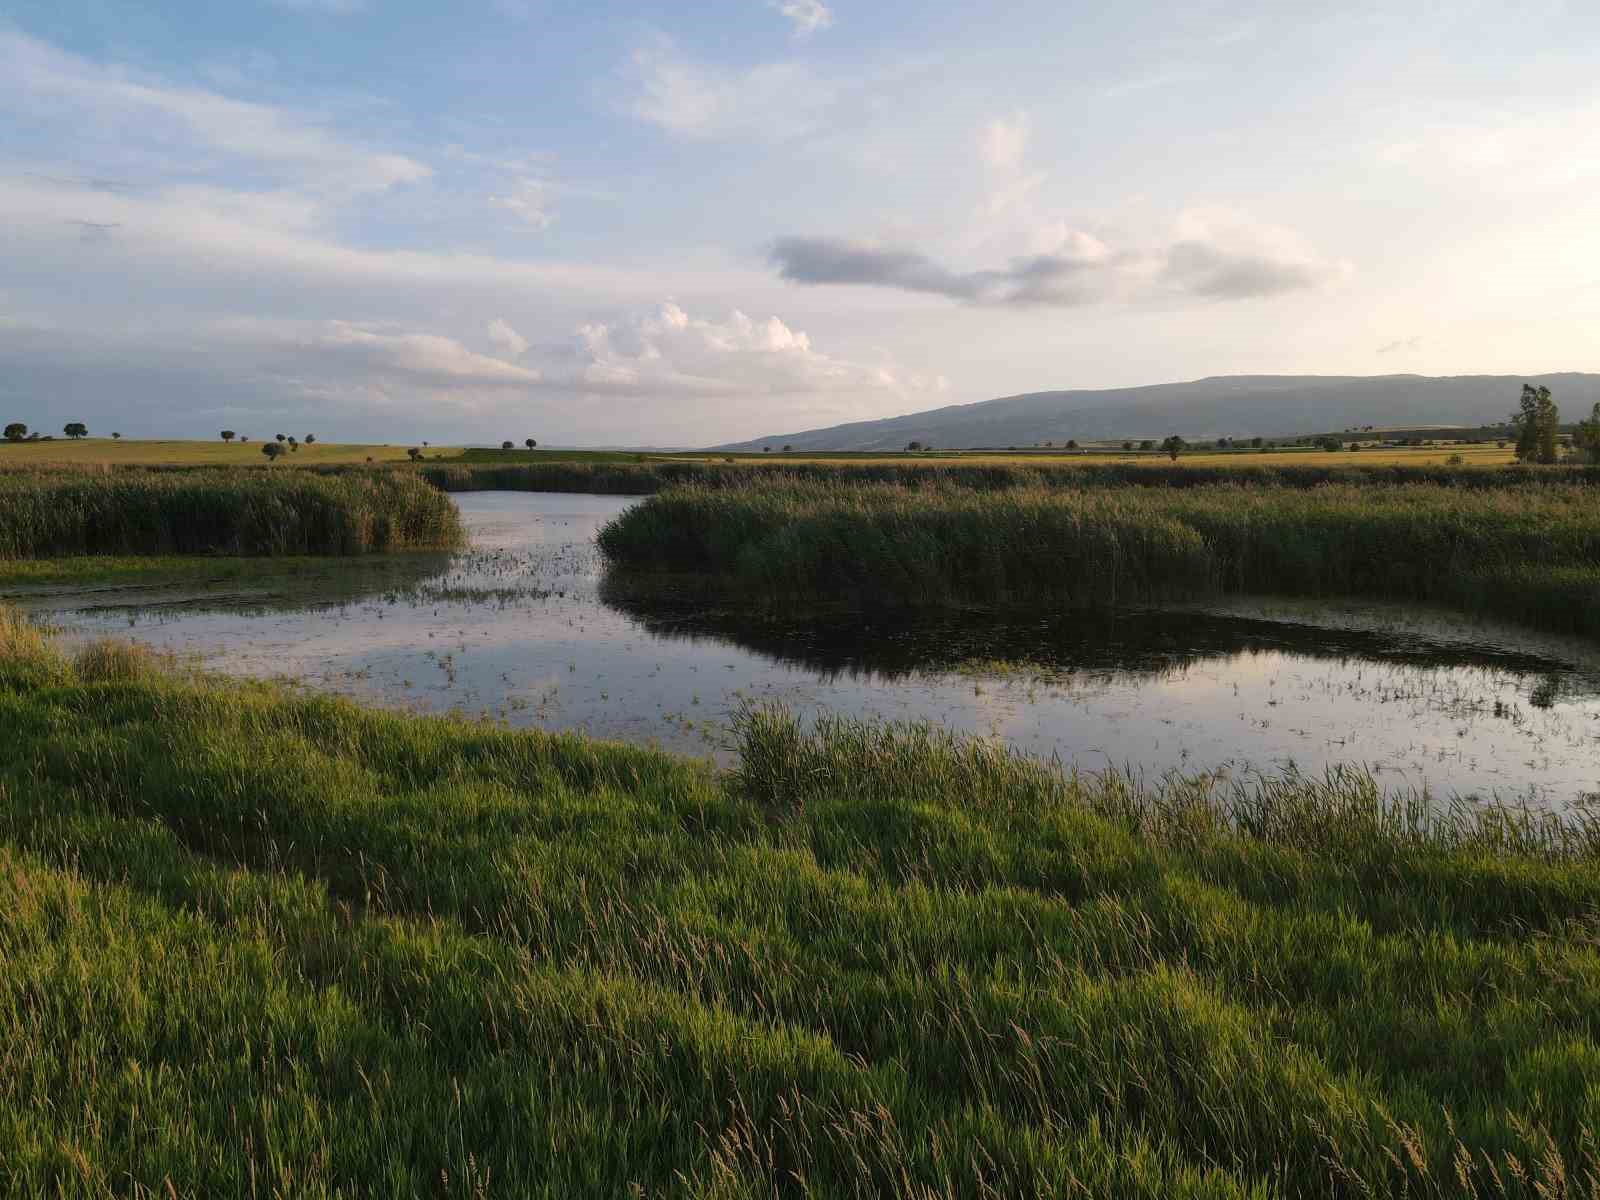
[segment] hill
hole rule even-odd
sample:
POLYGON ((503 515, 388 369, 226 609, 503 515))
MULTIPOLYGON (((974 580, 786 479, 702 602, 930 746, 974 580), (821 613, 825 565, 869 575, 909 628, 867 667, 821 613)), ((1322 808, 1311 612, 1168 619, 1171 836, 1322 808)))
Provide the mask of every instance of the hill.
POLYGON ((798 450, 879 450, 904 448, 912 439, 941 448, 1026 446, 1051 442, 1163 437, 1174 432, 1192 440, 1227 437, 1282 437, 1363 427, 1471 426, 1502 422, 1515 406, 1524 381, 1549 386, 1569 421, 1586 414, 1600 398, 1600 374, 1561 373, 1538 376, 1224 376, 1188 382, 1115 389, 1036 392, 891 418, 781 434, 718 448, 743 451, 787 444, 798 450))

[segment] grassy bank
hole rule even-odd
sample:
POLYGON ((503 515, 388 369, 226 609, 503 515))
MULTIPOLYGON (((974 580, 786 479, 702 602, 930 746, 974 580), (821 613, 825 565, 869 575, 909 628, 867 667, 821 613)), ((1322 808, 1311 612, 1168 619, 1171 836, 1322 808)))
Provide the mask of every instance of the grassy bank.
POLYGON ((907 487, 958 486, 981 490, 1105 487, 1182 488, 1226 483, 1308 489, 1330 483, 1359 484, 1425 482, 1464 488, 1487 489, 1550 483, 1600 485, 1600 468, 1448 465, 1351 465, 1347 457, 1324 465, 1302 462, 1259 464, 1247 457, 1207 465, 1198 461, 1076 462, 1064 459, 1039 461, 919 460, 907 457, 896 461, 795 461, 787 460, 604 462, 568 461, 431 463, 417 469, 421 476, 443 491, 507 490, 649 495, 673 486, 697 485, 709 488, 815 482, 848 484, 891 483, 907 487))
POLYGON ((1474 489, 1431 484, 1331 484, 1316 488, 1227 485, 1185 488, 1018 488, 984 491, 963 487, 797 483, 780 486, 680 487, 663 493, 617 517, 600 535, 600 546, 614 564, 699 572, 752 595, 774 598, 836 598, 878 604, 1046 601, 1064 604, 1124 604, 1239 593, 1374 597, 1428 602, 1514 619, 1549 631, 1600 635, 1600 509, 1587 485, 1555 485, 1474 489))
POLYGON ((450 547, 463 538, 458 514, 450 500, 409 472, 353 471, 334 474, 278 469, 255 471, 0 472, 0 560, 79 555, 340 555, 450 547))
MULTIPOLYGON (((12 468, 37 469, 96 466, 257 466, 266 462, 260 446, 269 434, 246 442, 213 440, 89 438, 15 443, 0 440, 0 470, 12 468)), ((408 460, 407 445, 349 444, 318 441, 301 445, 287 458, 298 465, 325 465, 397 462, 408 460)), ((456 448, 431 448, 426 453, 460 454, 456 448)))
POLYGON ((384 714, 250 686, 177 678, 126 647, 93 646, 69 663, 9 617, 0 630, 0 1077, 0 1195, 203 1195, 1160 1196, 1589 1194, 1600 1105, 1600 955, 1595 948, 1600 835, 1579 823, 1463 811, 1428 819, 1354 776, 1221 791, 1187 780, 1151 793, 1119 778, 1083 779, 931 730, 836 724, 808 734, 776 712, 745 715, 740 769, 726 776, 655 753, 564 737, 384 714))

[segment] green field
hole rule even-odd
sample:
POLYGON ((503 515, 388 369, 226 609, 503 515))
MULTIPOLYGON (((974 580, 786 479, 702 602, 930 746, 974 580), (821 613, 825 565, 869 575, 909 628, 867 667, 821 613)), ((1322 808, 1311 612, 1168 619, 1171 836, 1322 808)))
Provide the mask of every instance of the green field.
POLYGON ((739 769, 724 775, 655 753, 564 737, 364 711, 345 703, 178 676, 130 650, 91 646, 70 663, 10 619, 0 645, 0 1194, 15 1196, 962 1196, 1583 1195, 1592 1186, 1600 1111, 1600 869, 1595 828, 1498 810, 1435 814, 1383 801, 1364 777, 1271 781, 1234 792, 1178 779, 1151 793, 1120 777, 1070 778, 993 748, 928 731, 838 724, 808 735, 776 712, 746 714, 739 769))
MULTIPOLYGON (((260 450, 263 439, 252 438, 248 443, 192 440, 150 440, 94 438, 13 443, 0 440, 0 469, 27 467, 146 466, 262 466, 268 462, 260 450)), ((378 463, 405 461, 409 444, 380 445, 326 443, 319 441, 282 456, 279 463, 297 465, 320 465, 378 463)), ((439 455, 455 457, 460 449, 432 447, 423 451, 430 458, 439 455)))

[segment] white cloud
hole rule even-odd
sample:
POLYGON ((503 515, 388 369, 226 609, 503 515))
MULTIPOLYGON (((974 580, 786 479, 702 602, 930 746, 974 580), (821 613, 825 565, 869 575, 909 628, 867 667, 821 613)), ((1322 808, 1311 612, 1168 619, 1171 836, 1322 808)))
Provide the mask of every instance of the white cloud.
POLYGON ((428 178, 431 168, 405 155, 372 150, 338 137, 307 116, 283 108, 229 98, 213 91, 149 80, 56 49, 20 33, 0 32, 0 106, 57 125, 68 124, 126 157, 140 150, 169 167, 174 144, 271 168, 296 185, 323 193, 354 194, 378 191, 428 178))
POLYGON ((794 329, 775 315, 757 320, 735 309, 724 321, 694 317, 670 300, 651 309, 612 321, 586 323, 575 332, 570 351, 580 388, 653 394, 756 395, 938 390, 939 380, 885 364, 865 364, 840 359, 815 350, 806 332, 794 329))
POLYGON ((549 228, 555 222, 555 214, 548 209, 548 186, 540 180, 523 179, 519 182, 515 191, 508 195, 490 195, 490 204, 511 213, 522 223, 532 229, 541 231, 549 228))
POLYGON ((469 385, 494 387, 531 385, 540 381, 541 372, 475 353, 452 338, 431 334, 377 329, 342 321, 329 321, 307 341, 307 347, 352 358, 368 369, 381 374, 410 376, 423 383, 447 387, 469 385))
POLYGON ((1453 116, 1419 122, 1413 135, 1381 145, 1378 156, 1387 163, 1417 172, 1465 175, 1510 191, 1555 187, 1600 175, 1600 102, 1590 101, 1574 105, 1482 111, 1465 117, 1453 116))
POLYGON ((820 30, 831 27, 833 23, 833 12, 820 0, 772 0, 771 6, 790 21, 794 36, 798 38, 808 37, 820 30))
POLYGON ((742 69, 730 69, 696 62, 684 56, 670 40, 662 38, 633 52, 627 69, 632 94, 622 102, 623 112, 680 136, 704 138, 750 137, 766 141, 784 141, 816 131, 826 111, 839 101, 841 87, 795 62, 775 62, 742 69))
POLYGON ((1009 117, 996 118, 986 126, 980 140, 980 155, 990 168, 1010 171, 1018 169, 1024 160, 1031 134, 1031 123, 1027 113, 1018 111, 1009 117))
POLYGON ((497 318, 491 321, 487 327, 487 336, 492 344, 512 357, 518 357, 527 351, 530 343, 505 321, 497 318))

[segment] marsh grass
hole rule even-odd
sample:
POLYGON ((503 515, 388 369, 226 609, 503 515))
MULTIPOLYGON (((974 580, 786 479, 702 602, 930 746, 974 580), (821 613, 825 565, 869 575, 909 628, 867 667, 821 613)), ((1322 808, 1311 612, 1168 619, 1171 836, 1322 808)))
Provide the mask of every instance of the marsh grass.
POLYGON ((891 484, 793 483, 731 487, 688 485, 668 490, 618 516, 600 532, 599 546, 614 565, 698 572, 724 586, 775 601, 821 598, 876 604, 1047 602, 1082 605, 1129 604, 1243 593, 1368 597, 1423 602, 1509 618, 1555 632, 1600 635, 1600 506, 1585 484, 1474 488, 1429 484, 1328 484, 1312 488, 1226 484, 1190 488, 1028 487, 986 491, 960 486, 907 487, 891 484))
POLYGON ((344 702, 139 668, 104 670, 110 651, 71 661, 28 625, 5 616, 0 631, 0 1194, 20 1196, 950 1196, 1595 1195, 1600 1117, 1600 847, 1591 823, 1505 809, 1440 809, 1385 796, 1360 773, 1241 782, 1081 775, 929 728, 833 721, 806 728, 780 710, 748 709, 736 725, 741 765, 728 775, 662 754, 564 736, 368 711, 344 702))
POLYGON ((393 471, 312 472, 286 469, 165 471, 126 470, 0 471, 0 560, 85 555, 233 554, 237 555, 340 555, 454 547, 464 539, 459 514, 450 500, 409 473, 393 471))
POLYGON ((1352 485, 1427 483, 1466 489, 1500 489, 1557 484, 1593 486, 1600 483, 1600 467, 1576 467, 1300 464, 1296 463, 1196 465, 1162 462, 1071 463, 964 462, 960 460, 853 462, 847 460, 798 462, 652 460, 647 462, 562 460, 494 463, 468 459, 410 468, 444 491, 509 490, 644 495, 683 485, 733 489, 813 483, 852 484, 886 483, 911 488, 940 487, 983 491, 1052 488, 1076 489, 1110 487, 1180 489, 1230 483, 1249 487, 1314 488, 1333 483, 1352 485))

